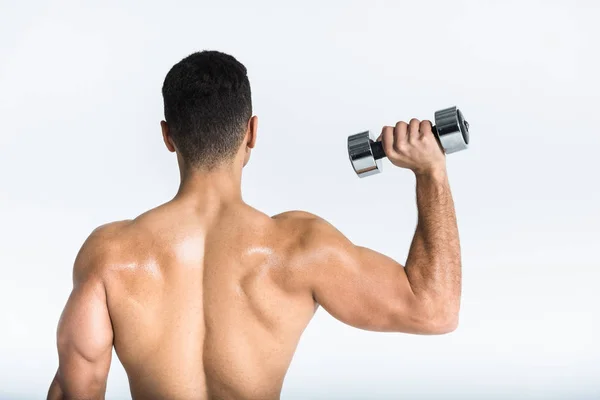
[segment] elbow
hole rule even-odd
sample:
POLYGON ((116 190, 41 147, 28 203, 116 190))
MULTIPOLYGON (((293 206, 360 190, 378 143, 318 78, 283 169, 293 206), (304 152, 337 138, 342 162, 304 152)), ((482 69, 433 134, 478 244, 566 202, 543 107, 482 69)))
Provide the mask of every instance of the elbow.
POLYGON ((458 327, 459 321, 458 312, 454 313, 450 313, 446 315, 437 316, 430 319, 426 324, 425 329, 427 334, 436 335, 441 335, 450 333, 455 331, 458 327))
POLYGON ((456 330, 459 324, 459 308, 458 303, 455 307, 451 305, 446 301, 442 302, 436 302, 434 303, 428 302, 420 306, 417 311, 419 315, 416 319, 420 324, 420 329, 423 334, 434 335, 441 335, 450 333, 456 330))

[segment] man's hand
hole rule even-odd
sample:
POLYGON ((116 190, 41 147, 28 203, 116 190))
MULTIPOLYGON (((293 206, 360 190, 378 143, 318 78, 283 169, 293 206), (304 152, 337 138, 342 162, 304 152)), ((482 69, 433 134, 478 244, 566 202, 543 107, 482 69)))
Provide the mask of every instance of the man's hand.
POLYGON ((440 145, 432 131, 432 126, 430 122, 426 120, 422 121, 415 119, 411 119, 409 124, 402 121, 398 122, 395 127, 387 126, 384 127, 378 141, 382 141, 385 153, 389 160, 396 166, 414 171, 417 175, 445 170, 445 155, 440 145))

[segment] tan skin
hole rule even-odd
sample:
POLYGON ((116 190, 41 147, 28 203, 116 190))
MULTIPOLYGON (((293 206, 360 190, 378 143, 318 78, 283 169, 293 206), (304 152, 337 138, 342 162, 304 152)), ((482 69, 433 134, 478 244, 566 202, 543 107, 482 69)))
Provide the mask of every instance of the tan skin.
MULTIPOLYGON (((445 169, 445 157, 434 138, 429 121, 410 120, 383 129, 380 141, 393 164, 416 172, 419 221, 405 267, 385 255, 353 244, 325 220, 306 212, 292 211, 271 217, 245 204, 241 195, 241 176, 257 137, 257 117, 250 118, 244 139, 234 158, 211 172, 189 169, 178 154, 182 183, 174 199, 131 220, 112 223, 97 228, 83 245, 75 261, 73 277, 74 286, 58 325, 59 368, 48 395, 49 399, 104 399, 113 345, 127 373, 133 399, 279 399, 285 375, 301 335, 319 305, 346 324, 366 330, 426 334, 442 334, 456 329, 460 299, 460 253, 455 215, 445 169)), ((163 137, 168 150, 177 152, 166 123, 162 121, 163 137)))

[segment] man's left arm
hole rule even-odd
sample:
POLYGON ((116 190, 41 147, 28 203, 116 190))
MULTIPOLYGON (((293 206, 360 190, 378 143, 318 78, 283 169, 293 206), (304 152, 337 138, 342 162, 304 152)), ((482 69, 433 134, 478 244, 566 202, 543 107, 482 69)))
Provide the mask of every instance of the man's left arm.
POLYGON ((57 332, 57 344, 59 356, 59 367, 48 393, 48 400, 71 399, 104 399, 108 374, 111 361, 113 340, 113 331, 107 305, 106 293, 101 272, 104 261, 101 254, 102 240, 95 231, 88 239, 79 253, 75 262, 73 276, 73 288, 60 319, 57 332))

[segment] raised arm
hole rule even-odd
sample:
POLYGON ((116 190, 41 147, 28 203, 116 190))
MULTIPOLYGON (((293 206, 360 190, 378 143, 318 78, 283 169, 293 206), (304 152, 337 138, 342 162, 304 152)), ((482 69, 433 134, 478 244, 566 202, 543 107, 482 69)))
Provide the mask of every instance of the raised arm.
POLYGON ((57 332, 57 339, 59 358, 59 367, 48 393, 48 400, 71 399, 104 399, 107 379, 112 354, 113 332, 106 301, 106 295, 101 272, 105 262, 102 233, 97 230, 88 239, 80 251, 75 262, 73 276, 73 288, 60 319, 57 332))
POLYGON ((385 127, 381 136, 386 154, 395 165, 413 170, 416 174, 418 222, 405 267, 392 259, 375 251, 354 245, 332 226, 314 216, 307 229, 305 244, 308 271, 306 278, 316 301, 335 317, 350 325, 368 330, 401 332, 425 334, 438 334, 450 332, 457 327, 461 287, 461 265, 458 233, 453 203, 445 167, 445 157, 431 131, 431 124, 427 121, 411 120, 410 126, 402 121, 394 127, 385 127))

